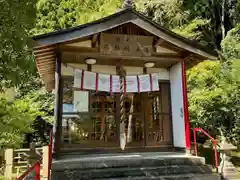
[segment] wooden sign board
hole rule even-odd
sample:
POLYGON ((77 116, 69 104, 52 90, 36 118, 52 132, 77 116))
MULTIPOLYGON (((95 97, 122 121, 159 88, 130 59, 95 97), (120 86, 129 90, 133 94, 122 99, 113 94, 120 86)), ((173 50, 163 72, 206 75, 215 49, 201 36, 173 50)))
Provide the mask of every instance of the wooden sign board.
POLYGON ((145 36, 131 35, 113 34, 101 33, 100 44, 100 53, 106 55, 110 55, 131 56, 151 56, 153 51, 153 46, 152 48, 153 41, 153 37, 151 36, 145 36))

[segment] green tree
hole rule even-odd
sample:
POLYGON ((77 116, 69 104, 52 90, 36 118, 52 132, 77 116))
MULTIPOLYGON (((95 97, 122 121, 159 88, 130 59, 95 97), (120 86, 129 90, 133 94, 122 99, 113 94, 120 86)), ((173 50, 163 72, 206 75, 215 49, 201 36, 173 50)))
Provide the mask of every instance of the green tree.
POLYGON ((61 0, 57 1, 53 0, 39 0, 37 4, 37 19, 35 28, 31 32, 33 35, 40 34, 55 31, 61 29, 72 27, 89 22, 95 20, 99 19, 106 16, 116 12, 121 6, 122 0, 106 0, 108 1, 102 0, 61 0))
POLYGON ((31 126, 30 126, 34 116, 34 112, 33 108, 22 101, 16 101, 13 103, 9 103, 5 98, 1 98, 0 101, 0 124, 1 128, 0 133, 0 146, 1 148, 8 147, 20 147, 21 143, 23 142, 25 133, 27 133, 31 132, 31 126))
POLYGON ((42 116, 46 120, 51 123, 53 122, 54 98, 54 94, 46 91, 43 86, 39 78, 35 77, 31 77, 29 81, 21 84, 16 88, 14 89, 15 93, 10 93, 13 97, 2 94, 0 97, 0 128, 1 126, 0 135, 0 147, 21 147, 25 137, 26 133, 30 133, 33 131, 32 126, 33 122, 37 116, 42 116))
POLYGON ((214 62, 210 62, 206 61, 188 71, 189 105, 190 116, 192 127, 201 127, 209 131, 213 135, 220 135, 220 131, 222 131, 228 140, 234 144, 240 147, 240 77, 238 73, 240 69, 240 64, 237 60, 226 63, 214 62))
POLYGON ((226 32, 233 28, 239 21, 240 14, 239 7, 239 0, 220 0, 168 0, 161 0, 157 1, 151 0, 136 0, 137 9, 141 11, 150 17, 155 21, 161 25, 170 29, 175 29, 178 33, 181 31, 189 33, 187 36, 192 38, 196 37, 198 39, 193 39, 198 41, 201 36, 200 42, 213 48, 219 51, 221 41, 225 36, 226 32), (192 36, 195 31, 197 32, 197 36, 192 36), (190 28, 194 31, 189 32, 190 28))
POLYGON ((189 10, 189 17, 190 19, 194 19, 197 17, 210 20, 210 25, 208 29, 202 29, 203 33, 205 33, 210 38, 212 45, 216 48, 220 49, 220 45, 221 41, 225 36, 227 32, 235 26, 238 20, 239 13, 238 8, 237 0, 193 0, 195 1, 189 0, 185 0, 183 6, 184 9, 189 10))
POLYGON ((12 86, 24 81, 29 75, 34 73, 34 60, 30 50, 29 52, 29 47, 31 47, 31 43, 30 39, 28 35, 29 30, 33 28, 34 24, 35 16, 35 7, 36 1, 32 0, 23 0, 19 1, 9 0, 0 0, 0 7, 2 7, 0 14, 0 40, 1 38, 0 47, 0 89, 7 86, 12 86))
POLYGON ((203 27, 204 29, 208 29, 210 22, 209 20, 199 18, 195 18, 197 19, 194 19, 188 23, 181 26, 179 26, 173 29, 173 33, 174 32, 178 34, 191 40, 193 40, 197 41, 204 46, 209 46, 209 41, 206 40, 210 38, 204 34, 202 31, 203 27))
POLYGON ((160 24, 160 25, 170 29, 180 26, 187 23, 189 15, 189 11, 184 11, 182 8, 184 0, 161 0, 157 1, 153 0, 136 0, 136 9, 142 12, 146 15, 150 17, 156 22, 160 24))
POLYGON ((240 24, 237 25, 237 26, 228 32, 226 37, 225 38, 221 43, 223 54, 224 52, 225 57, 229 58, 233 58, 240 59, 240 24))

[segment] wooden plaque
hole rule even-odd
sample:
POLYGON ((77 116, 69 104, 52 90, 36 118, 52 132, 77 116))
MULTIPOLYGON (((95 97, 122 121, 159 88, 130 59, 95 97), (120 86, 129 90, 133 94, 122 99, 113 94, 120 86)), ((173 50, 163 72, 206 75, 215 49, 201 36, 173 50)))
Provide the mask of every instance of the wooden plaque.
POLYGON ((153 37, 151 36, 145 36, 131 35, 113 34, 101 33, 100 46, 100 52, 101 54, 110 55, 131 56, 151 56, 153 51, 152 42, 153 44, 153 37))

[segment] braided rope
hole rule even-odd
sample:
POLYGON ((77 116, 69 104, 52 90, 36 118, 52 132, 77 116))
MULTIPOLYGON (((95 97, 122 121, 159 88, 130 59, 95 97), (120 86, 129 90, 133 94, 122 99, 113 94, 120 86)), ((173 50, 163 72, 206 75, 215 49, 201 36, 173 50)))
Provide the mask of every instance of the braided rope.
POLYGON ((126 78, 122 77, 120 79, 120 121, 121 123, 125 121, 125 115, 124 100, 124 83, 125 79, 126 78))

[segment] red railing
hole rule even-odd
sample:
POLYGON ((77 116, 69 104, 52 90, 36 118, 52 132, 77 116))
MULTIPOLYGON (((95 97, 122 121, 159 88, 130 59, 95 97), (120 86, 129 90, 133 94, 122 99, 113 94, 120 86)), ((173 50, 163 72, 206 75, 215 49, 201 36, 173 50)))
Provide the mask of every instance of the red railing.
POLYGON ((215 161, 215 165, 217 172, 218 170, 218 158, 217 147, 217 143, 216 139, 215 139, 211 136, 205 131, 201 128, 194 128, 194 143, 196 156, 198 155, 198 151, 197 147, 196 136, 197 133, 195 132, 201 132, 209 138, 210 138, 211 142, 212 141, 214 149, 215 161))
MULTIPOLYGON (((39 160, 32 166, 19 177, 18 176, 17 180, 22 180, 27 177, 28 174, 34 170, 36 171, 35 180, 40 180, 41 163, 42 159, 42 158, 39 160)), ((53 138, 52 140, 53 136, 53 132, 51 129, 50 136, 50 141, 48 147, 48 180, 50 179, 50 172, 52 164, 52 148, 53 138)))
POLYGON ((36 173, 35 180, 40 180, 40 167, 41 163, 42 162, 38 161, 26 171, 19 177, 18 176, 17 180, 24 180, 22 179, 26 178, 27 175, 34 170, 36 171, 36 173))

